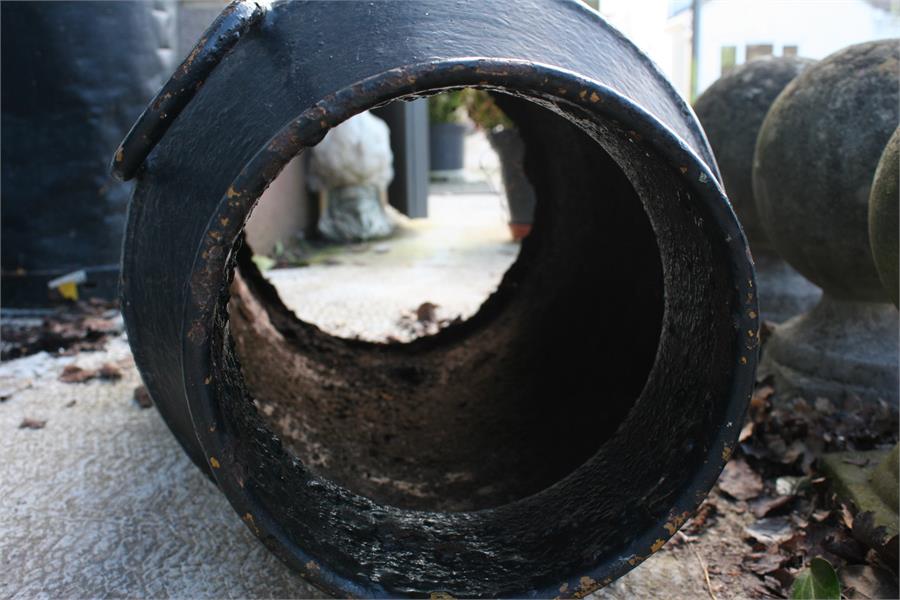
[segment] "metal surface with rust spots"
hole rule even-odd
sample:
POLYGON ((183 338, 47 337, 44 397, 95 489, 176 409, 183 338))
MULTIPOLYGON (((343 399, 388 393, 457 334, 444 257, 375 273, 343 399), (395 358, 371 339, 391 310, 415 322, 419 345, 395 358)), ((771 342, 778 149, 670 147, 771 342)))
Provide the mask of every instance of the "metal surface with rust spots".
MULTIPOLYGON (((124 254, 123 305, 135 359, 168 424, 194 460, 208 472, 209 456, 220 462, 213 476, 240 515, 271 550, 317 585, 339 596, 388 596, 446 594, 455 597, 580 597, 632 569, 670 537, 712 486, 736 438, 753 383, 756 359, 757 325, 753 272, 742 231, 725 197, 705 138, 687 106, 647 59, 591 11, 574 2, 507 2, 494 0, 476 3, 310 2, 275 3, 220 60, 139 169, 124 254), (508 504, 474 512, 431 512, 406 510, 378 503, 317 476, 285 449, 251 404, 229 333, 226 306, 236 240, 257 198, 289 159, 351 115, 389 100, 460 86, 478 86, 522 97, 567 119, 585 134, 574 147, 553 147, 564 138, 546 131, 545 160, 529 169, 541 203, 567 210, 566 200, 554 197, 567 173, 567 160, 599 145, 626 175, 654 230, 662 264, 665 304, 655 361, 643 389, 613 436, 586 462, 552 486, 508 504)), ((572 211, 598 201, 584 190, 569 200, 572 211)), ((565 443, 566 431, 547 431, 549 443, 565 443)), ((540 139, 532 137, 528 152, 540 152, 540 139)))

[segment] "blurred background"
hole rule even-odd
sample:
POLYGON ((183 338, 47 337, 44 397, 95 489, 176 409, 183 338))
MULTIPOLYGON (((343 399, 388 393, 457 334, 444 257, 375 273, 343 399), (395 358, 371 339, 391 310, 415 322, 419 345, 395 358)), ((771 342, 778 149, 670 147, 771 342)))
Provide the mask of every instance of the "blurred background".
POLYGON ((684 97, 692 101, 717 79, 742 63, 764 56, 800 56, 813 59, 820 59, 844 47, 864 41, 896 37, 900 28, 900 3, 894 0, 643 0, 637 3, 626 0, 588 0, 590 4, 652 58, 684 97))

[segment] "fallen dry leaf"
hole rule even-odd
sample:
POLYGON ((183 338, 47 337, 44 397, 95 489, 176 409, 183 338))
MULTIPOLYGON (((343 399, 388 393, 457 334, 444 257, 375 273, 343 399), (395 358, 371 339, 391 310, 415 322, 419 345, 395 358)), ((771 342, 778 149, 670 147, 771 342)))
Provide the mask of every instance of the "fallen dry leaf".
POLYGON ((774 394, 774 387, 771 385, 763 385, 756 388, 751 399, 751 407, 757 409, 764 407, 768 402, 769 398, 774 394))
POLYGON ((837 556, 851 564, 861 564, 866 562, 866 556, 867 548, 858 541, 853 538, 851 532, 843 528, 835 528, 822 540, 822 547, 827 551, 837 556))
POLYGON ((794 534, 789 519, 785 517, 772 517, 760 519, 749 525, 744 528, 745 534, 755 540, 765 545, 780 544, 787 541, 792 538, 794 534))
POLYGON ((859 512, 853 518, 851 530, 853 538, 868 547, 874 550, 885 559, 897 565, 898 553, 900 542, 897 535, 891 535, 885 526, 876 524, 875 515, 871 512, 859 512))
POLYGON ((808 478, 804 477, 788 476, 784 476, 776 479, 775 486, 777 494, 783 496, 795 496, 807 488, 810 482, 808 478))
POLYGON ((763 575, 774 572, 782 566, 789 558, 778 553, 762 552, 757 552, 746 555, 741 563, 743 567, 759 575, 763 575))
POLYGON ((436 322, 436 310, 439 306, 430 302, 423 302, 416 310, 416 317, 418 322, 425 323, 431 323, 436 322))
POLYGON ((692 518, 688 520, 683 529, 683 530, 692 534, 696 534, 703 530, 709 520, 714 519, 718 512, 718 508, 712 497, 708 497, 701 505, 692 518))
POLYGON ((93 369, 84 369, 75 365, 71 364, 70 365, 66 365, 59 377, 59 380, 66 383, 83 383, 98 376, 98 371, 93 369))
POLYGON ((114 381, 122 378, 122 372, 120 368, 114 364, 110 363, 104 363, 98 371, 98 376, 104 380, 114 381))
POLYGON ((812 513, 812 517, 814 521, 821 523, 827 519, 831 516, 832 512, 831 510, 826 508, 826 509, 817 510, 812 513))
POLYGON ((108 381, 114 381, 122 378, 122 370, 113 363, 105 363, 98 369, 85 369, 71 364, 66 366, 59 377, 59 380, 66 383, 83 383, 93 379, 98 378, 108 381))
POLYGON ((28 429, 35 430, 44 428, 48 420, 42 420, 25 417, 19 425, 19 429, 28 429))
POLYGON ((789 504, 794 500, 794 496, 778 496, 774 498, 760 498, 751 503, 750 507, 752 512, 757 518, 761 518, 765 517, 770 513, 789 504))
POLYGON ((739 435, 739 442, 743 443, 744 442, 751 437, 752 437, 755 426, 755 423, 752 421, 748 421, 744 426, 741 431, 739 435))
POLYGON ((57 355, 70 355, 82 351, 98 350, 103 348, 108 337, 119 332, 122 326, 115 303, 100 301, 80 301, 74 304, 67 304, 58 308, 36 325, 30 322, 18 323, 16 319, 0 320, 0 360, 8 360, 44 351, 57 355))
POLYGON ((844 587, 844 595, 851 599, 866 599, 899 598, 900 594, 896 579, 887 571, 883 569, 866 565, 849 565, 839 570, 839 577, 844 587))
POLYGON ((742 459, 734 459, 728 463, 718 481, 719 488, 728 495, 739 500, 748 500, 759 496, 763 490, 763 482, 760 476, 742 459))
POLYGON ((144 409, 151 408, 153 405, 151 397, 148 390, 147 390, 146 386, 142 385, 135 388, 134 393, 134 399, 140 408, 144 409))
POLYGON ((854 521, 853 514, 847 505, 841 503, 841 516, 843 523, 848 529, 852 530, 854 521))

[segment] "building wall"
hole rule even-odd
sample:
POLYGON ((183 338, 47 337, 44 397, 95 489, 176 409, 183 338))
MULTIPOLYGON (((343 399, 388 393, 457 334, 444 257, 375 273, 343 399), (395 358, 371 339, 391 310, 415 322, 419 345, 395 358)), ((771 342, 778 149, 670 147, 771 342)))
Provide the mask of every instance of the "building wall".
POLYGON ((900 15, 877 7, 865 0, 833 0, 823 1, 797 0, 708 0, 703 3, 700 22, 701 38, 698 89, 700 93, 722 75, 722 47, 731 46, 735 48, 736 65, 747 61, 747 45, 771 44, 773 55, 783 55, 785 47, 796 46, 798 56, 820 59, 847 46, 866 41, 900 36, 900 15))
MULTIPOLYGON (((747 61, 747 45, 772 45, 772 54, 781 55, 787 47, 796 46, 797 55, 819 59, 852 44, 877 39, 900 37, 900 2, 884 0, 704 0, 702 4, 698 92, 702 91, 722 75, 722 47, 734 47, 735 65, 747 61)), ((685 98, 690 98, 691 76, 692 0, 599 0, 599 13, 612 25, 617 28, 653 59, 685 98)))

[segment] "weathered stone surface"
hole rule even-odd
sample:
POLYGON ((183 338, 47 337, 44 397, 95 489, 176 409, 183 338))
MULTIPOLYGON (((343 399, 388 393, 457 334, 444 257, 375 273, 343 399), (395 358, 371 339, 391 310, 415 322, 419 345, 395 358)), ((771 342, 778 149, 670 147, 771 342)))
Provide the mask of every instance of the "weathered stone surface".
POLYGON ((897 402, 897 341, 898 321, 896 308, 888 303, 857 302, 835 299, 826 294, 813 309, 778 326, 765 347, 761 375, 774 375, 777 389, 782 396, 800 395, 812 400, 819 397, 840 399, 851 394, 866 398, 897 402))
POLYGON ((320 143, 311 150, 309 186, 320 194, 320 211, 318 230, 326 239, 341 242, 364 240, 390 235, 395 225, 385 210, 384 193, 393 178, 393 156, 390 146, 390 130, 384 121, 368 112, 362 112, 330 131, 320 143))
POLYGON ((778 253, 801 273, 831 295, 839 298, 883 302, 887 298, 872 261, 868 238, 868 202, 873 175, 885 145, 897 126, 900 94, 897 84, 900 50, 897 40, 884 40, 852 46, 836 53, 807 69, 789 84, 774 103, 760 130, 754 162, 753 187, 760 219, 778 253))
POLYGON ((900 254, 900 200, 900 127, 891 137, 881 157, 872 185, 869 208, 869 232, 871 248, 879 275, 894 304, 898 305, 898 296, 900 285, 898 281, 898 258, 900 254))
POLYGON ((711 85, 696 101, 694 109, 703 126, 718 163, 727 194, 747 236, 755 262, 761 314, 764 319, 776 322, 782 322, 811 308, 820 297, 821 291, 789 266, 774 250, 758 217, 752 187, 753 157, 759 130, 770 107, 785 86, 815 61, 796 57, 767 57, 744 63, 711 85))
POLYGON ((753 157, 757 138, 764 119, 776 98, 786 86, 815 61, 796 57, 766 57, 742 64, 712 84, 696 101, 694 109, 705 131, 716 158, 728 196, 755 254, 772 249, 768 237, 759 220, 752 188, 753 157))
POLYGON ((781 323, 812 308, 821 299, 821 290, 806 279, 775 253, 762 251, 753 254, 759 292, 760 312, 762 320, 781 323))
POLYGON ((892 449, 863 452, 844 452, 827 454, 821 458, 821 466, 838 498, 856 512, 855 522, 860 523, 864 520, 869 520, 868 526, 854 527, 854 535, 859 537, 866 545, 872 547, 888 560, 897 561, 898 509, 898 445, 892 449))
POLYGON ((784 324, 774 332, 765 349, 761 372, 774 374, 778 391, 837 398, 851 394, 898 403, 898 317, 877 274, 869 245, 868 205, 873 176, 886 142, 897 127, 900 96, 896 78, 900 46, 895 39, 854 45, 834 54, 804 71, 779 95, 765 119, 758 138, 754 161, 753 186, 759 216, 778 253, 800 272, 823 289, 823 298, 815 309, 784 324))

